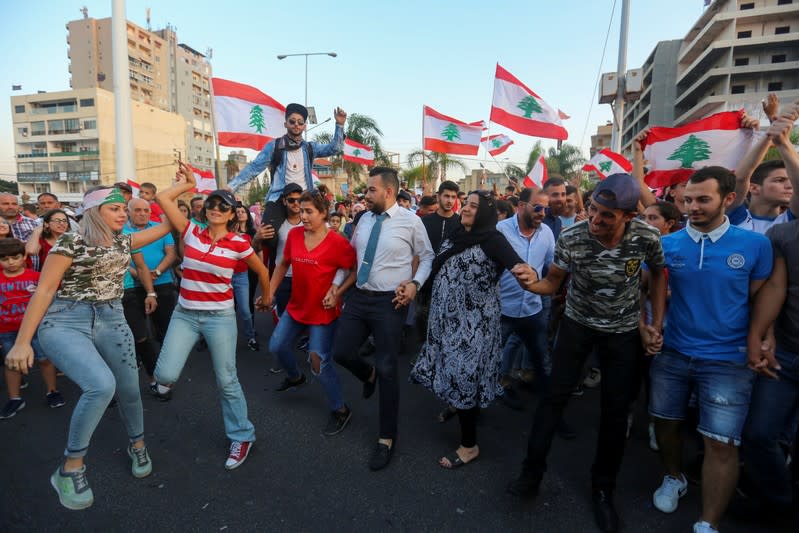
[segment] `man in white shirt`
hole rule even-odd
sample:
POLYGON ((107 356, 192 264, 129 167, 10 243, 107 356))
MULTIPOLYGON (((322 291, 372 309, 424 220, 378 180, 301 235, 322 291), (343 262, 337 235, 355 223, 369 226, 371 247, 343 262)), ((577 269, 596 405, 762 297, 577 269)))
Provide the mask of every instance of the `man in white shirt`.
MULTIPOLYGON (((378 443, 369 460, 369 468, 376 471, 386 467, 391 459, 397 434, 399 389, 397 366, 400 335, 406 313, 405 307, 415 298, 417 291, 430 275, 434 254, 425 229, 419 217, 396 203, 399 182, 396 170, 386 167, 375 167, 370 171, 366 196, 366 202, 370 211, 364 214, 356 228, 351 242, 357 253, 356 286, 348 295, 340 317, 333 348, 333 358, 363 382, 363 397, 370 398, 379 382, 380 426, 378 443), (359 348, 370 334, 375 338, 375 366, 370 365, 358 355, 359 348), (412 263, 415 256, 419 256, 419 263, 414 275, 412 263)), ((342 280, 337 279, 336 287, 342 280)))

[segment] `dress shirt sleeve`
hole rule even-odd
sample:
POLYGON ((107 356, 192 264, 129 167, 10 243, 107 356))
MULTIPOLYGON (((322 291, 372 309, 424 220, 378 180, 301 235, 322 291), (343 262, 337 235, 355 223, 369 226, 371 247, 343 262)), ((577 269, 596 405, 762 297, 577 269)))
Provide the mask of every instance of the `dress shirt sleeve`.
POLYGON ((413 256, 419 256, 420 261, 414 278, 420 285, 424 285, 431 272, 433 260, 435 255, 424 225, 419 217, 411 213, 412 229, 413 256))

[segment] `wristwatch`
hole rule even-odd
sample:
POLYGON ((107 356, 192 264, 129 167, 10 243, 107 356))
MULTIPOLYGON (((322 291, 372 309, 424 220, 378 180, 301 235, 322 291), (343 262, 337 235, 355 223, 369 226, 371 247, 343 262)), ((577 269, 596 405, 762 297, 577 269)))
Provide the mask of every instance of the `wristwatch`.
POLYGON ((163 273, 159 270, 161 269, 156 268, 154 271, 157 276, 159 276, 163 273))
POLYGON ((421 285, 418 281, 414 279, 412 282, 416 287, 417 292, 420 290, 421 286, 421 285))

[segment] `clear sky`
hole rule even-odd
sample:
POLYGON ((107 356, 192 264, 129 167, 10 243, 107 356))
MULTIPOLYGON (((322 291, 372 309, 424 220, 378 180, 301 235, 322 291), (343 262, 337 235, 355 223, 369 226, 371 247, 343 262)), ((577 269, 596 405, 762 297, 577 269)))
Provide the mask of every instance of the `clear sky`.
MULTIPOLYGON (((170 23, 177 28, 178 40, 200 51, 213 48, 213 75, 256 86, 285 105, 304 100, 304 58, 298 57, 277 61, 276 54, 335 51, 339 57, 311 56, 309 66, 309 104, 316 107, 320 122, 331 115, 334 106, 373 117, 384 132, 384 149, 405 154, 421 147, 421 114, 423 104, 466 122, 489 118, 495 65, 497 61, 552 105, 569 114, 567 142, 580 145, 587 156, 591 134, 611 116, 610 106, 596 104, 595 83, 614 0, 507 0, 503 2, 430 0, 306 2, 178 0, 127 0, 127 18, 146 27, 145 10, 150 7, 153 30, 170 23)), ((66 22, 81 18, 80 7, 87 5, 90 17, 103 18, 111 15, 111 0, 0 0, 4 21, 0 39, 0 93, 6 100, 0 107, 0 177, 7 179, 15 173, 10 106, 11 84, 22 84, 24 94, 69 89, 66 22)), ((703 10, 703 0, 631 0, 628 68, 640 67, 658 41, 684 37, 703 10)), ((522 166, 535 140, 492 125, 491 133, 508 133, 517 143, 501 156, 522 166)), ((602 72, 616 71, 621 0, 617 0, 602 72)), ((332 131, 332 121, 316 130, 332 131)))

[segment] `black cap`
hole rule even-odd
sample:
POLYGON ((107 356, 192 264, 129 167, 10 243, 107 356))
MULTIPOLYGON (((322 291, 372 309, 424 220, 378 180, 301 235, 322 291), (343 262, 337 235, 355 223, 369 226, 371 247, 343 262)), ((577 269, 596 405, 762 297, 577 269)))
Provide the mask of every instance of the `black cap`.
POLYGON ((209 199, 216 196, 220 198, 224 202, 232 206, 236 206, 237 202, 235 198, 231 192, 223 189, 219 189, 221 190, 216 190, 209 194, 207 198, 209 199))
POLYGON ((112 185, 115 187, 128 193, 132 194, 133 190, 131 185, 126 182, 118 182, 112 185))
POLYGON ((609 176, 598 184, 592 196, 592 200, 610 209, 620 209, 624 211, 631 212, 637 211, 641 192, 639 182, 629 174, 622 173, 618 173, 609 176))
POLYGON ((397 197, 398 199, 402 199, 410 202, 411 201, 412 201, 411 195, 406 191, 402 190, 398 193, 397 197))
POLYGON ((283 191, 282 196, 285 197, 293 193, 303 193, 303 188, 299 184, 295 183, 289 183, 284 187, 283 191))
POLYGON ((285 118, 288 119, 291 114, 300 114, 303 118, 303 120, 307 120, 308 115, 308 111, 306 107, 300 104, 296 103, 291 103, 286 107, 285 114, 285 118))

